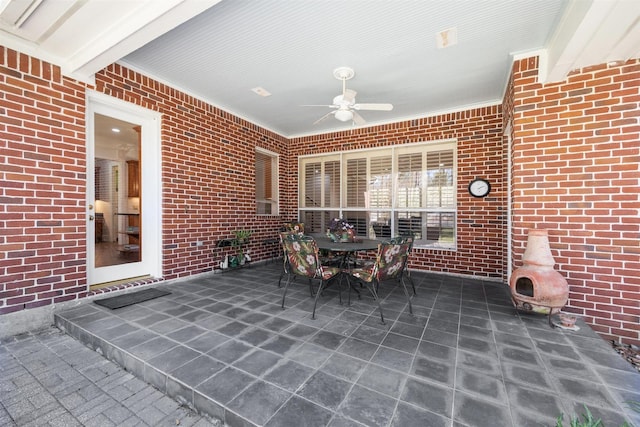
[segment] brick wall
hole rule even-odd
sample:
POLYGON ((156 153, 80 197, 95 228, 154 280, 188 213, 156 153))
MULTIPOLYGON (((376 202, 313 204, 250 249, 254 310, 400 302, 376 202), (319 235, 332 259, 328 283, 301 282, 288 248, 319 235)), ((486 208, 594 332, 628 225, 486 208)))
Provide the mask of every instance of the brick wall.
MULTIPOLYGON (((261 242, 267 238, 276 237, 278 228, 291 210, 284 202, 290 199, 286 193, 279 196, 284 208, 281 216, 258 216, 255 212, 255 146, 280 154, 286 163, 286 139, 154 80, 116 64, 96 75, 96 90, 112 96, 161 113, 162 117, 163 257, 163 276, 169 279, 210 271, 218 265, 227 249, 215 249, 217 240, 232 237, 232 230, 249 229, 254 232, 250 240, 249 249, 256 260, 264 257, 267 249, 261 242), (203 241, 203 246, 196 246, 196 241, 203 241)), ((281 177, 281 186, 286 185, 281 177)))
MULTIPOLYGON (((506 282, 506 175, 506 155, 503 147, 501 106, 492 106, 368 128, 291 139, 290 152, 293 159, 306 154, 388 146, 419 142, 438 141, 451 138, 457 138, 458 183, 457 236, 458 247, 456 251, 415 249, 410 260, 410 267, 439 272, 496 278, 506 282), (489 197, 479 199, 470 196, 467 190, 468 183, 476 177, 485 177, 491 182, 492 188, 489 197)), ((293 164, 290 178, 297 187, 297 164, 293 164)))
POLYGON ((85 245, 85 214, 84 207, 86 171, 84 149, 85 131, 84 86, 62 76, 58 67, 0 46, 0 292, 0 314, 47 305, 81 297, 86 294, 85 245))
MULTIPOLYGON (((537 84, 537 59, 517 61, 503 105, 488 107, 380 126, 288 140, 116 64, 97 74, 95 90, 162 113, 163 277, 174 278, 212 270, 220 260, 220 254, 212 254, 217 239, 230 237, 232 230, 249 226, 255 233, 250 247, 258 260, 267 254, 260 241, 296 215, 297 155, 458 138, 458 251, 416 250, 410 267, 459 274, 467 274, 507 281, 506 186, 507 157, 502 133, 506 123, 512 123, 513 225, 514 267, 518 266, 526 241, 526 229, 541 226, 548 229, 557 267, 570 283, 570 309, 584 315, 599 333, 638 343, 640 309, 639 190, 638 86, 640 81, 639 60, 613 66, 600 66, 579 71, 560 84, 537 84), (256 217, 253 197, 254 149, 256 145, 281 154, 280 191, 282 216, 256 217), (478 175, 492 181, 492 193, 485 199, 470 198, 465 186, 478 175)), ((85 197, 85 85, 63 77, 57 67, 0 46, 0 314, 86 296, 85 197)))
MULTIPOLYGON (((0 315, 87 296, 85 227, 86 215, 85 85, 61 76, 59 67, 0 46, 0 218, 0 315)), ((210 271, 218 265, 225 249, 216 249, 215 244, 219 239, 232 237, 232 230, 246 227, 254 231, 249 247, 255 259, 264 258, 270 249, 260 243, 266 238, 274 237, 284 218, 291 221, 294 210, 286 202, 293 198, 285 191, 280 195, 284 205, 280 216, 256 216, 255 211, 254 186, 256 145, 280 154, 284 165, 289 163, 286 153, 286 139, 222 111, 192 97, 117 65, 113 65, 96 75, 96 86, 89 88, 162 113, 163 277, 169 279, 210 271), (197 239, 205 244, 196 247, 197 239)), ((285 178, 281 177, 280 187, 286 188, 285 178)))
POLYGON ((578 313, 604 337, 640 344, 640 124, 640 60, 636 59, 621 64, 593 66, 574 72, 563 82, 548 84, 537 84, 538 58, 531 58, 514 63, 512 79, 513 86, 505 100, 505 115, 513 124, 513 242, 515 266, 519 266, 526 244, 527 230, 531 228, 547 228, 557 270, 568 280, 570 290, 568 310, 578 313))

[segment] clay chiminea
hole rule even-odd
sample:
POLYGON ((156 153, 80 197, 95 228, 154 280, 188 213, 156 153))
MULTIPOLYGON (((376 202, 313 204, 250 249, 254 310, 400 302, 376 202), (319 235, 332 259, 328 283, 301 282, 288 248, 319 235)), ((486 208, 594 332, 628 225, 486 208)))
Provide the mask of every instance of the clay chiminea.
POLYGON ((568 285, 566 279, 554 269, 555 262, 550 249, 547 230, 530 229, 528 235, 527 246, 522 259, 523 265, 515 270, 512 274, 509 282, 513 303, 517 309, 549 315, 549 322, 551 326, 551 315, 558 312, 566 303, 568 299, 568 285))

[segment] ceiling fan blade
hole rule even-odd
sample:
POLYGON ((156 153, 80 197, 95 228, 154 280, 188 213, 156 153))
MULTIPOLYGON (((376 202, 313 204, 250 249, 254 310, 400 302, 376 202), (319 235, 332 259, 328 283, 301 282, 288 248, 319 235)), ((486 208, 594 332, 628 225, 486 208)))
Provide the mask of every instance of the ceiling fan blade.
POLYGON ((353 122, 357 125, 362 125, 366 123, 366 120, 356 112, 354 111, 352 111, 353 115, 353 122))
POLYGON ((393 105, 388 103, 358 103, 360 104, 355 104, 351 107, 356 110, 369 110, 386 111, 390 111, 393 109, 393 105))
POLYGON ((333 108, 337 108, 339 107, 335 105, 331 105, 323 104, 322 105, 316 104, 309 104, 305 105, 301 105, 301 107, 324 107, 333 108))
POLYGON ((314 122, 313 125, 315 125, 319 123, 327 118, 331 115, 334 115, 335 113, 335 111, 331 111, 323 116, 319 119, 314 122))
POLYGON ((349 89, 348 89, 344 91, 343 97, 343 101, 347 102, 349 104, 353 103, 355 101, 355 97, 357 93, 356 91, 349 89))

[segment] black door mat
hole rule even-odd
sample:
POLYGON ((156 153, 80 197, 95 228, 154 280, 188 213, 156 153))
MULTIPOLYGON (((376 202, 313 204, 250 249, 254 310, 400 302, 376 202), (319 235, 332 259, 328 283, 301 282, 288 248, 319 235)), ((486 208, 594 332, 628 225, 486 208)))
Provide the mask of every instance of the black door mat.
POLYGON ((139 291, 108 298, 98 300, 94 300, 95 303, 110 309, 116 309, 124 307, 163 296, 171 294, 171 292, 161 290, 153 288, 139 291))

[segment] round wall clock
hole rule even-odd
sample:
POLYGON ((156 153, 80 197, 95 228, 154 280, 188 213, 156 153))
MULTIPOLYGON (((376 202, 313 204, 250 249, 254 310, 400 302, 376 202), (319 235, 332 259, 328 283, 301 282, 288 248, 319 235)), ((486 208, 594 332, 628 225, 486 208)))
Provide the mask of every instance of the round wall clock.
POLYGON ((484 197, 488 195, 491 189, 491 185, 486 179, 476 178, 469 183, 468 188, 469 193, 473 196, 479 198, 484 197))

